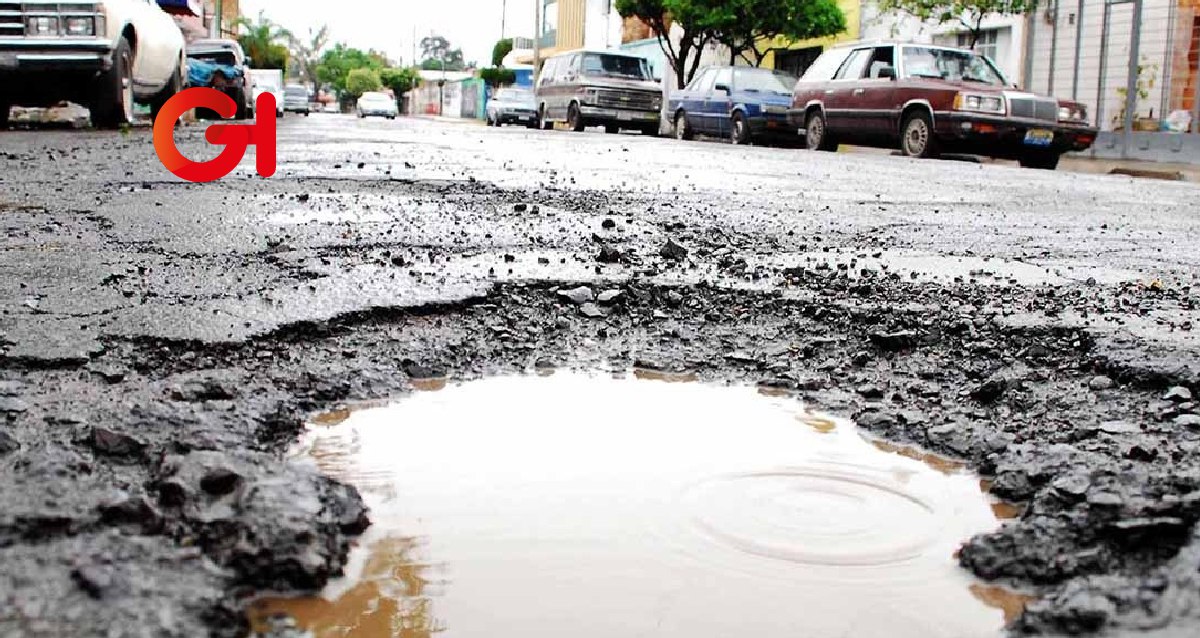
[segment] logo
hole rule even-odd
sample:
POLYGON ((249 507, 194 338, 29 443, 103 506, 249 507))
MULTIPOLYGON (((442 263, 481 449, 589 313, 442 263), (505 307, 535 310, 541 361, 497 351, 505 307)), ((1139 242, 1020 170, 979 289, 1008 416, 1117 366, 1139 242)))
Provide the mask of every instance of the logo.
POLYGON ((276 169, 276 102, 272 93, 264 93, 257 98, 255 106, 256 118, 254 124, 212 124, 205 132, 206 142, 226 147, 215 159, 204 162, 194 162, 183 155, 174 144, 174 127, 185 112, 194 108, 210 109, 226 119, 234 117, 238 105, 226 94, 211 88, 191 88, 176 94, 163 105, 153 126, 153 143, 157 154, 164 166, 177 177, 192 182, 209 182, 217 180, 231 173, 241 161, 250 145, 256 146, 256 172, 263 177, 271 177, 276 169))

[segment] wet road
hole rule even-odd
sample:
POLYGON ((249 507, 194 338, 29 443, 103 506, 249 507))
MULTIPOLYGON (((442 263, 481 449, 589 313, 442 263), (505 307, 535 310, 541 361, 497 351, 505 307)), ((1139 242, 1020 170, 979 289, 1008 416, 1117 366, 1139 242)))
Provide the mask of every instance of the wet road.
MULTIPOLYGON (((992 478, 997 495, 1033 505, 1019 521, 968 543, 962 564, 978 576, 1012 583, 1039 596, 1020 623, 1030 632, 1183 627, 1200 603, 1200 544, 1193 536, 1200 509, 1200 417, 1191 394, 1200 390, 1196 299, 1200 189, 1190 184, 859 154, 831 154, 586 132, 547 132, 415 119, 361 121, 348 116, 317 114, 279 124, 279 173, 268 181, 254 176, 252 156, 228 179, 204 186, 179 183, 156 162, 147 129, 124 133, 43 131, 0 134, 0 511, 0 629, 28 635, 88 634, 137 625, 156 635, 194 635, 200 626, 237 636, 248 591, 314 589, 342 567, 349 540, 365 523, 358 494, 283 459, 307 415, 345 402, 403 396, 425 376, 469 378, 548 367, 624 370, 630 366, 688 372, 710 381, 780 386, 881 436, 951 454, 992 478)), ((213 155, 196 126, 178 133, 183 151, 196 158, 213 155)))

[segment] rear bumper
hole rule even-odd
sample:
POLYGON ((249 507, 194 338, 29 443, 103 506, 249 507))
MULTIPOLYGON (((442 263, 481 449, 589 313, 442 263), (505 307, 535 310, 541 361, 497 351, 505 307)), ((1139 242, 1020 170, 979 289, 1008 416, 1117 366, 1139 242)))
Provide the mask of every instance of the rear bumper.
POLYGON ((1097 133, 1097 128, 1084 125, 1071 125, 958 112, 943 112, 935 115, 935 129, 940 142, 951 149, 996 157, 1016 158, 1028 153, 1050 151, 1060 153, 1086 150, 1094 143, 1097 133), (1053 134, 1053 141, 1043 145, 1034 145, 1026 142, 1026 134, 1033 130, 1048 131, 1053 134))
POLYGON ((521 123, 528 124, 536 121, 537 117, 536 112, 532 111, 524 112, 499 110, 495 116, 495 120, 500 123, 521 123))

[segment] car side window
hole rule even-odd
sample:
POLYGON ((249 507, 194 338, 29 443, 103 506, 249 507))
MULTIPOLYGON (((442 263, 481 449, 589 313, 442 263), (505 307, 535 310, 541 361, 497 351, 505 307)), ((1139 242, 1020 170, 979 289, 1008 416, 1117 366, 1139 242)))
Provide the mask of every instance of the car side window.
POLYGON ((715 75, 713 86, 714 90, 717 85, 722 85, 731 89, 732 89, 733 75, 732 70, 728 68, 725 68, 718 71, 715 75))
POLYGON ((684 90, 690 92, 696 92, 703 83, 705 79, 710 72, 709 70, 703 70, 697 75, 691 81, 684 90))
POLYGON ((576 54, 568 58, 564 73, 564 77, 569 80, 574 78, 579 75, 581 55, 576 54))
POLYGON ((698 93, 706 93, 711 92, 715 76, 715 70, 709 69, 704 72, 697 80, 695 83, 694 91, 698 93))
POLYGON ((858 79, 862 77, 872 54, 873 49, 857 49, 853 51, 843 64, 834 78, 835 80, 850 79, 858 79))
POLYGON ((868 69, 868 77, 872 79, 879 79, 881 69, 895 66, 894 52, 895 48, 891 46, 881 46, 874 49, 868 69))

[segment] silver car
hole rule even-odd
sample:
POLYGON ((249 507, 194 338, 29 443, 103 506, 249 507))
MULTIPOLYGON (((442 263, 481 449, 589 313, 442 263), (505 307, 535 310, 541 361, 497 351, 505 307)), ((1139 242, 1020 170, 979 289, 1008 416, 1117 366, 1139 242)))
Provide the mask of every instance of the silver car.
POLYGON ((357 100, 357 114, 359 118, 364 118, 370 116, 376 116, 385 117, 389 119, 395 119, 398 114, 398 110, 396 102, 392 97, 386 94, 377 92, 366 92, 357 100))
POLYGON ((284 93, 284 110, 288 112, 301 113, 308 117, 311 111, 308 91, 307 87, 299 85, 286 85, 284 93))
POLYGON ((534 95, 531 90, 516 88, 503 88, 496 91, 486 104, 486 120, 488 126, 500 126, 510 123, 522 124, 530 128, 535 128, 537 124, 537 115, 534 95))

